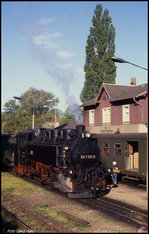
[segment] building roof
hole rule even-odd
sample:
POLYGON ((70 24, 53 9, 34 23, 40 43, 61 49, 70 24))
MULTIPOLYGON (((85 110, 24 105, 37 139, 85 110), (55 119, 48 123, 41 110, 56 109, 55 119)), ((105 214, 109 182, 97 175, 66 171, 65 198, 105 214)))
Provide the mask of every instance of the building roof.
POLYGON ((59 130, 64 129, 75 129, 77 124, 75 119, 73 120, 72 120, 66 123, 55 128, 55 129, 59 130))
POLYGON ((93 99, 81 105, 82 106, 89 106, 96 105, 96 103, 95 99, 93 99))
POLYGON ((82 106, 86 106, 97 105, 95 104, 99 101, 103 88, 106 92, 108 97, 111 102, 124 100, 131 99, 146 95, 148 88, 147 90, 148 85, 147 84, 137 85, 139 86, 129 85, 121 85, 111 84, 103 83, 96 98, 89 101, 83 104, 82 106))
POLYGON ((147 84, 144 84, 136 86, 131 85, 127 86, 123 85, 104 84, 103 85, 109 97, 110 101, 116 101, 129 99, 136 98, 139 96, 142 96, 146 94, 147 92, 147 84))

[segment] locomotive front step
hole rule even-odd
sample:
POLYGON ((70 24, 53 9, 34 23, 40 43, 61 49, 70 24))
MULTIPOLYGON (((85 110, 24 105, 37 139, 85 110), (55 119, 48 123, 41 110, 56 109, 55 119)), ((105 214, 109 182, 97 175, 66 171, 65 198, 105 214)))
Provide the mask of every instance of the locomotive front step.
POLYGON ((96 198, 100 196, 96 194, 91 192, 92 191, 86 191, 84 192, 79 192, 81 193, 75 192, 77 193, 73 192, 66 193, 68 194, 68 198, 78 198, 76 199, 81 198, 88 198, 86 199, 91 198, 96 198))

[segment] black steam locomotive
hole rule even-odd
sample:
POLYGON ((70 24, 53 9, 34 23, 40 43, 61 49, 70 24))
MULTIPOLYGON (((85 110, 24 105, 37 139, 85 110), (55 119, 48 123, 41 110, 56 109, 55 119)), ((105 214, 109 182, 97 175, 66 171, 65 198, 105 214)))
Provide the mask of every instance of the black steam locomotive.
POLYGON ((85 132, 85 125, 77 125, 75 129, 56 128, 52 130, 44 128, 28 130, 17 134, 13 144, 11 144, 14 154, 14 172, 23 175, 31 177, 38 176, 42 183, 51 183, 62 192, 67 193, 69 198, 93 198, 107 194, 110 190, 111 180, 111 176, 107 170, 102 165, 100 153, 97 143, 97 139, 91 137, 89 132, 85 132))

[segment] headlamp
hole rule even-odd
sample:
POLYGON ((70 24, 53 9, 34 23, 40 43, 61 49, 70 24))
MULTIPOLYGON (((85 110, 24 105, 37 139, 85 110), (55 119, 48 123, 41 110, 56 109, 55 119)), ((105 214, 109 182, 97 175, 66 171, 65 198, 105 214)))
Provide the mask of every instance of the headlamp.
POLYGON ((68 150, 69 148, 70 147, 66 146, 65 145, 64 150, 68 150))
POLYGON ((91 136, 90 132, 88 131, 86 132, 85 133, 85 137, 88 138, 91 136))

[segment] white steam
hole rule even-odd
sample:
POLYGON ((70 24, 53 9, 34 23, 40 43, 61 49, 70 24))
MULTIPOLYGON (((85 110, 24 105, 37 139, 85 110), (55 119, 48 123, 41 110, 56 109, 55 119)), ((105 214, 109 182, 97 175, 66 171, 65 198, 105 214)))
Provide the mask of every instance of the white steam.
POLYGON ((54 187, 58 189, 62 192, 66 193, 68 192, 72 192, 72 182, 71 182, 69 177, 65 178, 62 174, 58 174, 57 179, 57 181, 53 183, 54 187))
POLYGON ((72 70, 73 66, 70 62, 70 58, 74 56, 73 52, 63 48, 61 41, 62 35, 62 33, 53 30, 51 25, 54 21, 54 19, 52 19, 43 17, 37 21, 30 26, 27 31, 29 37, 29 41, 31 46, 31 51, 33 55, 36 60, 41 63, 45 71, 49 76, 49 80, 50 78, 52 80, 50 81, 56 85, 56 87, 61 87, 61 88, 63 92, 63 97, 66 104, 68 106, 73 105, 71 104, 78 105, 75 103, 77 103, 75 98, 70 91, 70 86, 72 83, 74 79, 74 74, 72 70))

